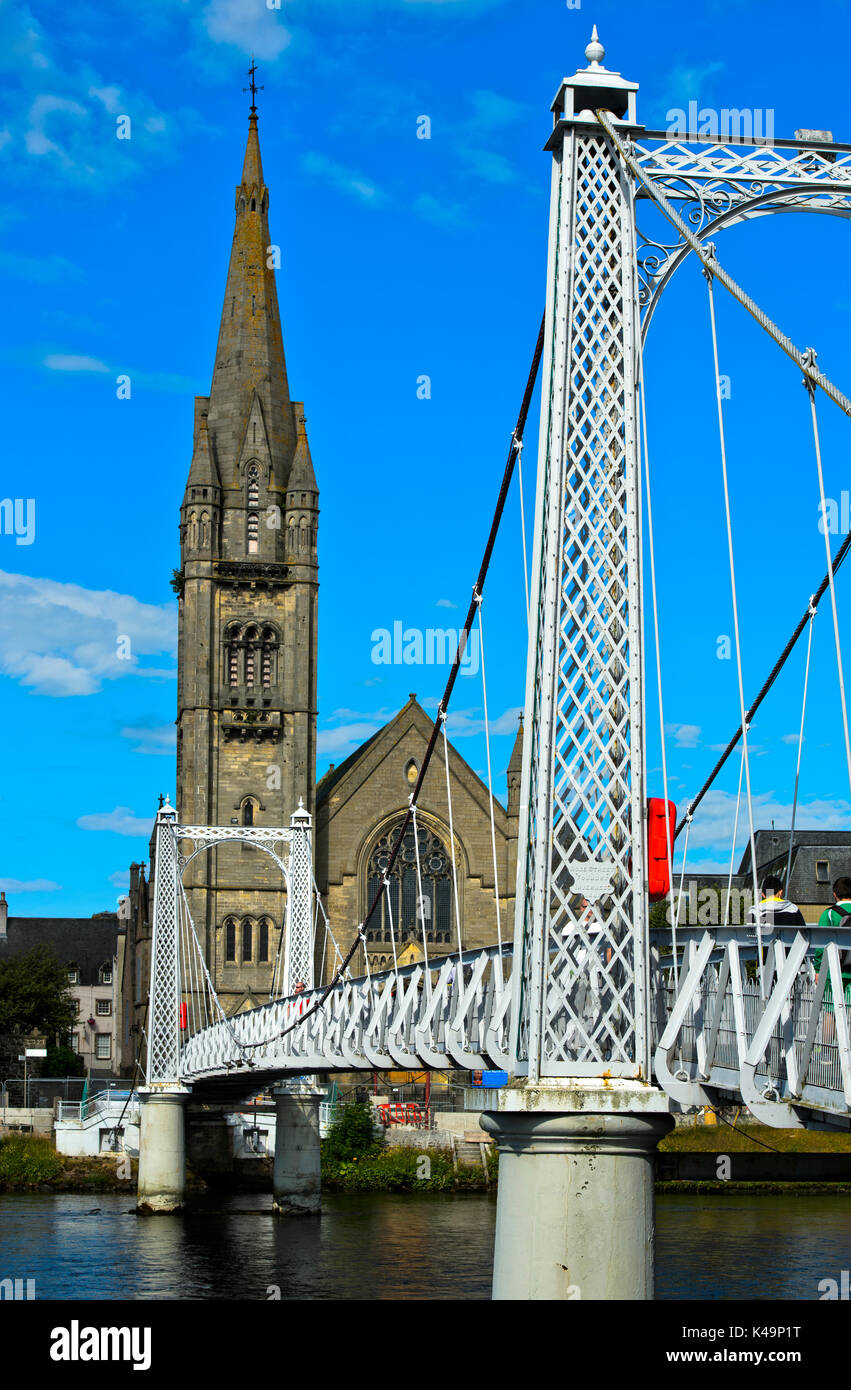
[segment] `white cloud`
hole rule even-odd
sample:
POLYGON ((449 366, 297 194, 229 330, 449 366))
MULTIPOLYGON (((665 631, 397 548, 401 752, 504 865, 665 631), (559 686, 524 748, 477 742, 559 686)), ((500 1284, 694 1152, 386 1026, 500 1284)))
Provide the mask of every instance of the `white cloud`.
MULTIPOLYGON (((451 741, 483 734, 485 729, 483 713, 479 708, 465 709, 454 709, 450 706, 446 725, 447 735, 451 741)), ((496 736, 516 733, 521 710, 516 705, 508 707, 500 716, 489 719, 489 732, 491 736, 496 736)))
POLYGON ((323 154, 308 150, 302 158, 302 165, 309 172, 323 179, 339 190, 356 198, 367 205, 377 207, 387 202, 387 194, 371 180, 333 161, 323 154))
POLYGON ((466 225, 467 219, 463 209, 459 204, 441 200, 428 193, 420 193, 414 201, 413 206, 415 212, 424 219, 438 226, 457 227, 466 225))
POLYGON ((15 277, 42 283, 50 283, 68 279, 80 279, 82 275, 81 269, 65 258, 55 254, 33 257, 19 255, 13 252, 0 251, 0 269, 15 277))
POLYGON ((268 8, 264 0, 212 0, 202 12, 202 25, 208 37, 216 43, 229 45, 263 60, 275 60, 292 42, 292 34, 281 22, 281 12, 268 8))
POLYGON ((122 104, 120 88, 113 86, 97 87, 92 85, 88 90, 88 95, 95 98, 101 102, 108 113, 113 114, 118 114, 122 112, 122 104))
POLYGON ((125 889, 129 888, 129 869, 123 869, 115 872, 109 876, 108 880, 116 889, 125 889))
MULTIPOLYGON (((713 789, 708 793, 696 811, 690 832, 689 850, 711 849, 729 856, 737 801, 736 794, 713 789)), ((839 800, 815 799, 809 802, 799 802, 795 823, 800 830, 825 830, 846 829, 851 815, 851 803, 839 800)), ((772 790, 752 797, 755 829, 768 828, 772 822, 787 829, 791 825, 792 803, 780 801, 772 790)), ((745 848, 749 834, 746 804, 743 796, 736 842, 738 855, 745 848)))
POLYGON ((459 606, 447 598, 438 599, 435 606, 443 608, 455 609, 459 606))
MULTIPOLYGON (((0 4, 0 70, 3 74, 10 113, 6 129, 0 134, 0 150, 6 158, 12 151, 18 160, 30 159, 29 178, 34 173, 65 184, 96 186, 98 192, 149 167, 151 153, 171 158, 175 143, 155 139, 157 132, 167 127, 179 136, 196 117, 185 107, 166 120, 143 91, 127 92, 103 79, 87 58, 68 57, 68 47, 55 43, 23 0, 0 4), (115 140, 117 112, 133 117, 133 141, 115 140)), ((136 22, 143 25, 147 16, 136 16, 136 22)))
POLYGON ((83 830, 106 831, 124 836, 150 838, 154 818, 136 817, 129 807, 120 806, 107 813, 96 813, 79 817, 76 823, 83 830))
POLYGON ((83 355, 51 354, 43 359, 43 365, 49 370, 76 373, 109 373, 110 369, 107 365, 98 359, 83 355))
POLYGON ((317 735, 317 754, 323 756, 338 755, 342 753, 347 754, 374 734, 384 721, 377 723, 360 722, 341 725, 337 728, 320 730, 317 735))
POLYGON ((701 730, 699 726, 684 724, 665 724, 665 731, 666 735, 673 737, 677 748, 697 748, 701 730))
POLYGON ((100 690, 103 681, 133 675, 149 678, 173 678, 173 669, 141 665, 140 658, 175 654, 177 624, 176 605, 152 605, 112 591, 94 591, 77 585, 0 571, 0 671, 36 693, 53 696, 86 695, 100 690))
POLYGON ((63 166, 73 167, 76 161, 60 141, 60 136, 69 145, 73 143, 75 133, 71 127, 71 122, 79 122, 87 119, 89 113, 80 102, 51 93, 41 93, 31 104, 28 116, 29 124, 24 135, 24 141, 27 152, 38 157, 53 154, 63 166), (48 135, 48 123, 53 136, 48 135))
POLYGON ((489 182, 503 184, 514 182, 518 176, 512 165, 503 154, 474 147, 462 146, 458 152, 461 157, 468 165, 473 173, 489 182))
POLYGON ((8 893, 43 892, 60 891, 61 885, 46 879, 39 879, 24 881, 13 878, 0 878, 0 889, 8 893))
POLYGON ((131 751, 151 755, 173 755, 176 745, 176 729, 173 723, 159 726, 152 726, 126 727, 121 730, 121 736, 133 740, 137 740, 137 744, 131 751))
POLYGON ((724 62, 720 60, 712 60, 702 63, 678 62, 669 72, 663 83, 663 91, 666 95, 662 99, 668 102, 670 106, 686 110, 690 101, 700 101, 702 92, 706 85, 707 81, 725 68, 724 62))

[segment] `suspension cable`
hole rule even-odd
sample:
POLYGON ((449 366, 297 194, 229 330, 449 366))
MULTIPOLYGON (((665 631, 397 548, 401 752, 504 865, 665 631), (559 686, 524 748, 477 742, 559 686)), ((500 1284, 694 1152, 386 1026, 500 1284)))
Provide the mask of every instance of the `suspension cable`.
MULTIPOLYGON (((612 126, 609 113, 598 109, 596 117, 632 174, 644 185, 651 197, 708 271, 715 277, 769 334, 781 348, 804 372, 807 382, 820 386, 826 394, 847 416, 851 416, 851 401, 816 367, 813 352, 799 350, 719 264, 714 246, 704 248, 667 199, 662 187, 647 174, 612 126)), ((748 712, 745 722, 750 725, 756 712, 788 659, 809 619, 809 605, 748 712)), ((740 725, 696 796, 688 805, 688 814, 692 815, 714 782, 743 735, 744 728, 740 725)), ((828 542, 828 571, 811 601, 816 606, 835 576, 851 545, 850 531, 830 563, 828 542)), ((675 828, 675 839, 687 823, 684 815, 675 828)), ((846 722, 846 758, 851 762, 846 722)))
POLYGON ((741 799, 744 770, 744 749, 741 759, 733 830, 729 868, 727 892, 723 925, 728 926, 732 891, 732 882, 734 871, 735 853, 741 805, 741 799))
POLYGON ((838 405, 845 415, 851 417, 851 400, 822 373, 808 354, 799 350, 792 341, 718 263, 713 246, 704 247, 675 210, 666 197, 663 188, 644 171, 612 126, 609 113, 597 109, 596 117, 635 177, 641 181, 654 201, 698 257, 706 270, 710 271, 793 361, 804 370, 809 380, 823 389, 826 395, 838 405))
POLYGON ((523 559, 527 628, 531 622, 530 605, 530 595, 526 530, 522 462, 523 439, 517 441, 517 463, 522 547, 523 559))
POLYGON ((761 998, 765 1000, 765 985, 760 914, 756 905, 759 901, 758 892, 754 823, 747 723, 744 699, 741 640, 738 616, 737 592, 725 438, 712 271, 705 268, 710 314, 723 488, 736 656, 737 679, 742 733, 751 864, 754 890, 755 916, 758 947, 761 998))
POLYGON ((679 989, 677 950, 677 929, 674 899, 673 851, 668 820, 668 783, 659 625, 652 504, 644 374, 642 357, 640 369, 639 385, 647 504, 647 515, 656 672, 659 713, 663 787, 663 795, 665 803, 665 836, 668 879, 668 891, 669 909, 672 937, 672 954, 675 989, 679 989))
POLYGON ((499 893, 499 881, 497 861, 494 804, 488 710, 484 638, 483 629, 481 596, 477 594, 482 678, 485 735, 488 782, 489 806, 496 915, 498 950, 500 962, 502 962, 503 949, 499 893))
MULTIPOLYGON (((474 592, 482 595, 516 462, 518 447, 522 440, 543 350, 546 318, 543 314, 531 365, 516 425, 513 432, 499 493, 474 592)), ((477 609, 476 598, 471 598, 464 626, 459 636, 456 653, 438 709, 407 812, 397 834, 385 872, 389 874, 397 858, 412 815, 412 806, 417 803, 425 776, 432 757, 456 682, 477 609)), ((322 990, 315 1003, 276 1036, 282 1037, 323 1007, 329 995, 342 978, 344 972, 365 937, 365 931, 381 899, 383 889, 379 887, 373 898, 363 922, 332 980, 322 990)))
MULTIPOLYGON (((747 712, 746 719, 749 726, 753 723, 754 716, 785 665, 809 620, 811 607, 817 608, 830 582, 829 572, 824 577, 762 687, 747 712)), ((742 734, 741 724, 728 743, 697 795, 689 802, 688 810, 693 813, 711 787, 737 745, 742 734)), ((849 531, 833 559, 832 572, 835 577, 851 546, 851 533, 849 531)), ((676 827, 675 838, 679 836, 686 822, 685 815, 676 827)))
POLYGON ((796 771, 788 852, 784 891, 787 897, 789 893, 793 845, 798 801, 799 785, 808 688, 812 646, 813 626, 816 610, 811 606, 811 611, 805 668, 801 716, 797 753, 796 771))
MULTIPOLYGON (((828 568, 828 577, 837 662, 837 668, 849 786, 851 791, 851 747, 843 670, 834 579, 834 566, 831 561, 830 547, 820 442, 814 387, 808 376, 804 376, 804 384, 809 395, 818 476, 822 522, 828 568)), ((811 362, 815 361, 815 354, 811 349, 808 355, 811 362)))
MULTIPOLYGON (((411 804, 412 822, 415 850, 417 885, 417 915, 421 921, 422 927, 422 938, 424 965, 424 974, 427 999, 431 999, 432 990, 428 954, 427 929, 425 908, 426 900, 423 893, 419 839, 419 830, 417 822, 416 805, 411 804)), ((435 928, 432 900, 428 900, 432 918, 432 927, 435 928)))

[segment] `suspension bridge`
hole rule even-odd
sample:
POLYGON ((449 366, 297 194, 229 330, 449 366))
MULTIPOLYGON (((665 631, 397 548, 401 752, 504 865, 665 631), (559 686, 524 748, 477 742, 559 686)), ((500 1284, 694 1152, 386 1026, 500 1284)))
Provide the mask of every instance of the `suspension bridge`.
MULTIPOLYGON (((715 239, 726 227, 768 214, 802 210, 851 217, 851 149, 821 137, 769 140, 649 132, 637 122, 637 84, 608 69, 595 29, 583 68, 562 82, 552 106, 552 172, 546 309, 469 610, 428 747, 380 889, 361 923, 328 923, 312 872, 310 815, 300 806, 287 828, 182 825, 168 802, 158 811, 146 1086, 143 1092, 139 1205, 147 1210, 175 1210, 183 1200, 183 1110, 186 1100, 236 1099, 272 1086, 279 1106, 274 1198, 280 1210, 318 1210, 318 1093, 309 1080, 315 1072, 401 1069, 492 1068, 509 1073, 497 1107, 482 1118, 501 1151, 493 1295, 498 1298, 653 1297, 653 1154, 676 1109, 736 1101, 769 1126, 847 1128, 851 1122, 851 1041, 841 933, 835 928, 779 926, 757 908, 750 925, 682 926, 675 878, 685 878, 690 827, 723 765, 740 750, 738 816, 747 815, 755 903, 759 903, 749 728, 805 632, 808 675, 814 618, 823 599, 830 611, 849 785, 851 762, 835 579, 851 537, 833 551, 825 525, 825 578, 802 600, 803 615, 755 699, 746 703, 715 300, 726 292, 762 327, 803 378, 812 430, 814 494, 826 508, 818 410, 837 407, 851 417, 851 402, 818 368, 815 352, 793 343, 727 271, 715 239), (446 776, 453 853, 447 731, 452 693, 466 642, 478 623, 487 739, 487 687, 482 612, 488 568, 513 477, 520 472, 526 418, 538 373, 542 381, 533 553, 526 575, 529 630, 520 829, 514 923, 501 921, 497 884, 493 946, 467 951, 457 907, 452 949, 431 958, 424 916, 421 961, 400 965, 387 877, 411 827, 419 903, 424 902, 416 805, 425 775, 446 776), (713 350, 738 690, 738 729, 678 824, 669 800, 643 348, 660 296, 678 268, 699 261, 706 283, 713 350), (183 874, 192 859, 227 841, 242 841, 272 857, 287 891, 287 916, 270 999, 260 1007, 227 1017, 216 995, 183 890, 183 874), (385 893, 394 966, 354 977, 352 965, 385 893), (645 676, 657 683, 664 798, 647 800, 645 676), (670 926, 651 930, 649 902, 668 897, 670 926), (645 660, 644 627, 654 631, 655 672, 645 660)), ((486 759, 493 825, 490 740, 486 759)))

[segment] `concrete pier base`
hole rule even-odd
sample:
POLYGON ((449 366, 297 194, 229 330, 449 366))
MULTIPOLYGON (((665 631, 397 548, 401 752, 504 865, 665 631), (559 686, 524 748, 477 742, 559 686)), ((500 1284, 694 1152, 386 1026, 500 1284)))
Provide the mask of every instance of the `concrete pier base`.
POLYGON ((555 1088, 538 1091, 532 1088, 507 1093, 505 1108, 482 1115, 481 1126, 496 1140, 500 1156, 493 1286, 494 1300, 645 1300, 654 1298, 655 1228, 654 1170, 656 1145, 674 1125, 655 1089, 611 1082, 608 1097, 593 1084, 560 1096, 563 1102, 574 1101, 570 1111, 552 1108, 555 1088))
POLYGON ((182 1210, 185 1199, 186 1172, 185 1153, 185 1104, 190 1093, 187 1087, 176 1086, 165 1088, 141 1088, 139 1092, 141 1107, 137 1211, 141 1214, 173 1213, 182 1210))
POLYGON ((320 1215, 321 1204, 319 1106, 322 1093, 310 1087, 282 1087, 273 1091, 276 1107, 276 1127, 273 1181, 273 1211, 280 1215, 320 1215))

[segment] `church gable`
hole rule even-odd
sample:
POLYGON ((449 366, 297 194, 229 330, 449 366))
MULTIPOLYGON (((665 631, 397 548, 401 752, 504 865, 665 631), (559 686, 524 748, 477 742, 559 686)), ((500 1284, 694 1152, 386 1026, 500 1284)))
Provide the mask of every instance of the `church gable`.
MULTIPOLYGON (((407 811, 431 732, 432 722, 413 697, 399 713, 338 768, 327 774, 317 788, 316 867, 319 884, 349 885, 349 905, 353 923, 363 910, 365 866, 380 838, 398 829, 407 811)), ((494 873, 488 790, 459 753, 450 746, 450 778, 457 872, 488 892, 493 903, 494 873)), ((450 817, 442 750, 436 749, 418 801, 419 819, 450 848, 450 817)), ((495 823, 500 898, 513 892, 513 856, 516 839, 516 819, 495 801, 495 823)))
MULTIPOLYGON (((334 770, 326 774, 317 787, 317 813, 319 822, 329 823, 353 797, 357 797, 369 780, 389 762, 401 769, 398 792, 406 804, 415 784, 433 727, 433 722, 413 696, 397 715, 334 770)), ((457 791, 470 798, 489 819, 489 789, 449 740, 449 765, 453 799, 457 791)), ((426 806, 439 780, 442 798, 445 802, 445 773, 441 738, 430 763, 419 804, 426 806)), ((494 801, 494 817, 497 834, 508 831, 508 813, 495 796, 494 801)))

